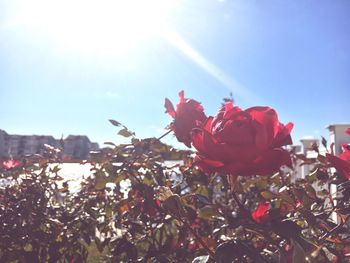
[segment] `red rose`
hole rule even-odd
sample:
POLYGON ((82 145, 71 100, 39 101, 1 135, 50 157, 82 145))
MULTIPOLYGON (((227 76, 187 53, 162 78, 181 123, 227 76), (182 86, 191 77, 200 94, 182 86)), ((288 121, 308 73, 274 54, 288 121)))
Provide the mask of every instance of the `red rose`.
POLYGON ((168 114, 174 118, 171 128, 173 130, 178 141, 183 142, 186 146, 191 147, 191 132, 193 128, 198 127, 206 120, 206 116, 204 112, 203 108, 200 103, 192 99, 188 99, 184 98, 184 91, 179 92, 180 102, 176 106, 176 112, 173 105, 169 99, 165 98, 165 107, 168 114))
POLYGON ((17 160, 9 159, 11 160, 4 161, 2 164, 3 167, 8 170, 11 169, 18 167, 20 164, 21 163, 17 160))
POLYGON ((270 220, 269 212, 270 208, 270 203, 268 202, 262 202, 264 203, 260 203, 256 209, 252 214, 252 218, 258 223, 264 223, 270 220))
POLYGON ((348 179, 350 179, 350 145, 342 145, 343 151, 338 157, 330 154, 326 154, 327 159, 331 164, 334 168, 335 167, 338 172, 343 176, 348 179))
POLYGON ((349 135, 350 135, 350 128, 347 128, 345 132, 349 135))
POLYGON ((291 159, 289 153, 281 147, 292 143, 290 133, 293 127, 293 123, 289 123, 285 126, 278 121, 277 113, 272 108, 266 107, 254 107, 244 110, 234 106, 232 102, 223 106, 216 116, 208 118, 202 129, 195 129, 192 138, 192 143, 198 152, 195 159, 196 164, 205 172, 219 172, 227 174, 246 176, 255 175, 268 175, 276 171, 283 165, 291 166, 291 159))

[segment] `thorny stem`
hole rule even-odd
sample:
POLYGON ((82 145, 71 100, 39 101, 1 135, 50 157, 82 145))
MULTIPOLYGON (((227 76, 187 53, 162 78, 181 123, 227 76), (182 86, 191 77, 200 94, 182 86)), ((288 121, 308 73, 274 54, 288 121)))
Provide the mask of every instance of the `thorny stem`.
POLYGON ((160 140, 170 133, 172 130, 171 129, 165 133, 161 136, 156 139, 159 140, 160 140))
MULTIPOLYGON (((254 222, 254 221, 252 218, 250 213, 249 212, 242 203, 238 197, 232 186, 231 191, 231 193, 233 198, 237 204, 242 213, 248 218, 254 222)), ((276 246, 281 250, 283 250, 282 249, 279 244, 272 239, 269 235, 269 233, 262 229, 259 231, 255 229, 254 231, 258 233, 264 237, 267 240, 276 246)), ((250 230, 252 230, 251 228, 250 230)))
POLYGON ((195 238, 202 246, 207 252, 212 259, 215 259, 215 255, 214 253, 207 245, 202 239, 196 232, 189 224, 186 220, 180 218, 180 221, 188 228, 195 238))
POLYGON ((342 221, 344 222, 342 222, 329 231, 324 234, 324 235, 319 238, 319 242, 322 243, 331 235, 336 233, 340 231, 341 229, 346 223, 350 217, 350 215, 349 215, 342 221))
POLYGON ((251 219, 251 215, 250 214, 241 202, 238 197, 235 191, 233 190, 235 189, 231 189, 231 193, 233 198, 237 204, 242 213, 248 217, 250 219, 251 219))

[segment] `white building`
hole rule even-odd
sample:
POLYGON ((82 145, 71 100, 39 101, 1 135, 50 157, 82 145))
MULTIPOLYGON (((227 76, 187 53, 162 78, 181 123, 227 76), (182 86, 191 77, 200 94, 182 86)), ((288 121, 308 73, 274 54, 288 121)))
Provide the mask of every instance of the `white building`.
MULTIPOLYGON (((326 149, 319 146, 320 153, 321 155, 325 155, 326 151, 332 151, 337 156, 342 153, 342 149, 341 145, 346 144, 350 144, 350 135, 345 132, 349 127, 350 129, 350 124, 333 124, 326 127, 330 132, 330 137, 325 139, 327 139, 328 147, 332 147, 332 149, 326 149)), ((318 153, 313 149, 312 145, 314 144, 319 145, 320 143, 318 139, 307 137, 300 139, 301 145, 294 146, 297 154, 302 154, 308 159, 313 159, 317 158, 318 153)), ((298 161, 295 165, 295 170, 293 176, 295 178, 299 178, 303 179, 311 172, 314 167, 312 164, 308 164, 300 166, 303 161, 298 161)))

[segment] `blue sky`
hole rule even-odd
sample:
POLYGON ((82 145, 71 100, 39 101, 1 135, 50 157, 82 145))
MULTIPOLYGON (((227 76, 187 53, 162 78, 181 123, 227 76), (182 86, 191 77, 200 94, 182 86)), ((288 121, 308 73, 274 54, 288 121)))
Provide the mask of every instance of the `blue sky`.
MULTIPOLYGON (((214 115, 223 99, 232 91, 236 104, 244 108, 259 105, 267 105, 276 109, 282 122, 294 121, 293 139, 297 143, 302 136, 328 136, 325 128, 328 124, 350 122, 349 106, 350 88, 350 0, 305 0, 301 1, 277 0, 262 1, 232 0, 165 0, 161 3, 157 0, 144 1, 138 0, 126 1, 94 0, 86 1, 0 0, 0 128, 10 133, 27 134, 51 134, 57 137, 70 134, 87 134, 91 140, 101 143, 105 141, 121 142, 115 128, 106 120, 116 119, 135 131, 139 137, 160 136, 171 119, 164 112, 164 97, 178 103, 177 92, 183 89, 186 96, 202 102, 207 114, 214 115)), ((171 136, 165 141, 174 144, 176 140, 171 136)))

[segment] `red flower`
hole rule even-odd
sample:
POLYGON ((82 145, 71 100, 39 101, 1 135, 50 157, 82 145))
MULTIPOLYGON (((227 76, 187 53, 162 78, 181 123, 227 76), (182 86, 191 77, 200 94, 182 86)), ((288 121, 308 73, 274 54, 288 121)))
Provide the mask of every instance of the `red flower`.
POLYGON ((193 128, 198 127, 206 120, 206 116, 204 112, 203 108, 200 103, 194 100, 184 98, 184 91, 179 92, 180 102, 176 106, 176 112, 173 105, 169 99, 165 98, 165 107, 168 114, 174 118, 171 128, 173 130, 178 141, 183 142, 186 146, 191 147, 191 132, 193 128))
POLYGON ((219 172, 229 174, 245 176, 256 175, 268 175, 276 171, 283 165, 291 166, 291 161, 289 153, 281 147, 285 145, 292 144, 290 133, 293 127, 293 123, 289 123, 285 126, 278 121, 277 113, 272 108, 266 107, 253 107, 246 110, 242 110, 238 107, 233 106, 232 101, 223 106, 215 117, 209 117, 202 129, 195 129, 192 138, 193 145, 198 151, 195 161, 198 166, 205 172, 219 172))
POLYGON ((269 215, 270 203, 268 202, 262 202, 264 203, 260 203, 256 209, 252 214, 252 218, 258 223, 264 223, 268 221, 269 221, 270 217, 269 215))
POLYGON ((21 163, 17 160, 9 159, 11 160, 4 161, 2 164, 3 168, 7 169, 7 170, 15 168, 19 166, 20 164, 21 163))
POLYGON ((334 168, 335 167, 338 172, 343 176, 348 179, 350 179, 350 145, 342 145, 343 151, 338 157, 330 154, 326 154, 327 159, 331 164, 334 168))
POLYGON ((349 135, 350 135, 350 128, 347 128, 345 132, 349 135))

